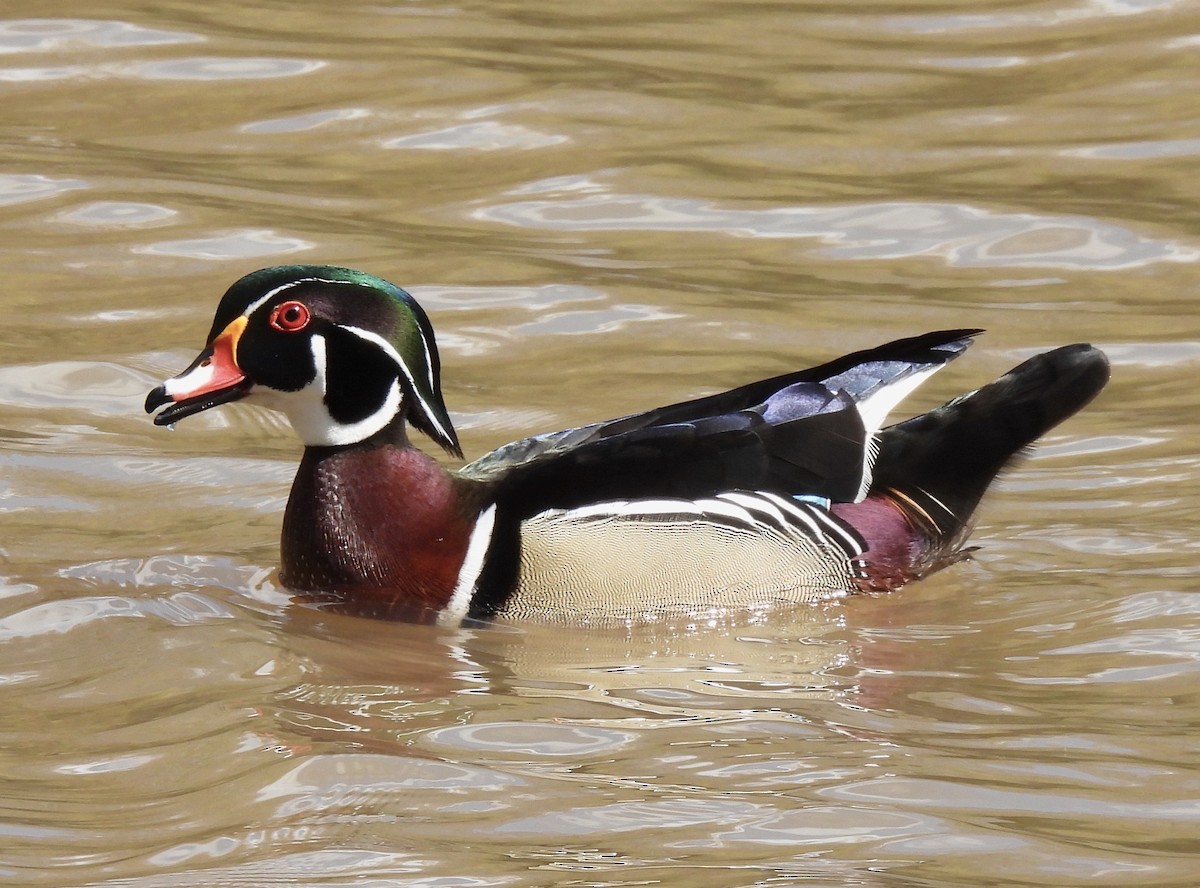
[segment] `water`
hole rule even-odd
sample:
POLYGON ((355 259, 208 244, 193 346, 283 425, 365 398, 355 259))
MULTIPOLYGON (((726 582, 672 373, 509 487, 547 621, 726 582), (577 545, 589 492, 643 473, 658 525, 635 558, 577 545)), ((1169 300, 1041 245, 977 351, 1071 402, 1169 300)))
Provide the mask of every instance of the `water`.
POLYGON ((1200 880, 1200 652, 1198 430, 1198 7, 1170 0, 818 5, 667 3, 150 4, 11 1, 0 18, 0 269, 0 700, 0 883, 31 886, 534 885, 1193 886, 1200 880), (327 615, 293 605, 273 582, 280 514, 299 447, 278 418, 237 404, 158 430, 139 408, 147 389, 195 356, 223 288, 253 267, 287 261, 348 263, 412 288, 432 315, 442 345, 446 398, 470 457, 517 437, 686 398, 927 329, 985 326, 990 333, 913 399, 915 410, 980 384, 1033 352, 1070 341, 1096 341, 1114 358, 1110 388, 1000 484, 979 517, 976 558, 893 595, 857 598, 764 621, 571 634, 532 627, 454 632, 327 615))

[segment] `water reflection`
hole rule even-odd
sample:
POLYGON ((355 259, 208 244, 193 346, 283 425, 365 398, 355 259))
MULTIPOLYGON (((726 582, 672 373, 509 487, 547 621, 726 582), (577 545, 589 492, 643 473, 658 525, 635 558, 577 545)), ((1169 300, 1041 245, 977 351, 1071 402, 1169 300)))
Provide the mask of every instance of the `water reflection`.
POLYGON ((147 27, 128 22, 64 18, 0 20, 0 53, 43 52, 62 49, 75 45, 109 48, 133 46, 156 46, 203 41, 203 37, 193 34, 147 27))
POLYGON ((224 58, 197 57, 165 61, 137 63, 123 66, 119 69, 122 74, 152 80, 188 80, 211 81, 254 79, 270 79, 311 73, 324 67, 325 62, 314 60, 263 58, 224 58))
POLYGON ((292 598, 272 583, 273 568, 250 565, 224 558, 173 553, 144 559, 120 558, 61 568, 58 572, 59 577, 77 580, 90 587, 108 587, 149 590, 167 588, 187 590, 173 594, 189 595, 200 589, 235 591, 240 599, 247 598, 269 606, 272 612, 280 612, 292 598))
POLYGON ((651 829, 668 830, 702 826, 708 829, 730 825, 769 814, 773 808, 765 804, 723 799, 694 799, 683 798, 670 800, 647 799, 634 802, 618 802, 587 807, 579 806, 556 808, 537 814, 516 818, 497 827, 499 835, 537 834, 553 838, 569 837, 574 840, 584 839, 596 841, 599 836, 613 837, 622 833, 651 829))
POLYGON ((1167 159, 1200 155, 1200 139, 1175 139, 1140 141, 1116 142, 1109 144, 1072 149, 1062 152, 1067 156, 1071 156, 1105 160, 1126 160, 1124 161, 1167 159))
MULTIPOLYGON (((944 836, 951 826, 941 818, 917 814, 875 810, 866 812, 861 807, 820 805, 800 811, 778 811, 751 819, 733 829, 715 833, 712 839, 716 843, 747 843, 818 849, 867 841, 892 841, 902 838, 909 840, 920 837, 944 836)), ((1001 838, 1000 847, 1014 843, 1001 838)))
POLYGON ((150 617, 175 625, 189 625, 201 620, 232 618, 233 614, 229 609, 214 599, 190 593, 179 593, 164 599, 135 599, 119 596, 94 596, 42 603, 0 618, 0 641, 8 642, 15 639, 44 637, 49 634, 63 634, 72 632, 97 621, 150 617))
POLYGON ((74 178, 59 178, 36 174, 0 174, 0 205, 9 205, 53 197, 66 192, 90 187, 86 181, 74 178))
POLYGON ((637 736, 629 732, 594 726, 559 724, 530 724, 515 722, 492 722, 484 724, 441 728, 425 733, 422 742, 434 748, 443 747, 460 751, 469 750, 494 754, 542 757, 569 756, 574 764, 584 757, 601 754, 609 754, 634 742, 637 736))
MULTIPOLYGON (((43 83, 52 81, 130 78, 153 81, 214 81, 271 79, 309 74, 326 66, 323 60, 267 57, 223 57, 200 56, 152 61, 116 61, 85 64, 57 64, 0 68, 0 82, 19 83, 43 83)), ((119 22, 100 22, 76 20, 46 20, 29 22, 0 22, 0 53, 69 51, 74 42, 105 49, 152 46, 203 41, 201 36, 150 30, 119 22)))
POLYGON ((363 119, 370 116, 370 111, 363 108, 348 108, 323 111, 318 111, 292 116, 248 123, 239 127, 239 131, 255 134, 281 134, 305 132, 333 123, 363 119))
POLYGON ((1071 5, 1055 5, 1044 9, 1024 10, 1010 10, 982 13, 948 13, 944 14, 892 16, 885 20, 884 26, 900 31, 925 34, 965 32, 986 29, 1024 29, 1049 27, 1096 19, 1131 16, 1165 10, 1181 4, 1182 0, 1079 0, 1071 5))
POLYGON ((509 309, 505 320, 491 319, 485 326, 463 325, 442 328, 438 335, 438 344, 446 350, 466 355, 479 355, 502 347, 516 340, 524 341, 534 336, 551 335, 561 336, 618 332, 633 323, 660 322, 682 316, 656 306, 631 303, 600 305, 587 308, 568 308, 574 303, 611 302, 611 297, 603 291, 588 287, 564 284, 546 284, 538 286, 502 286, 488 287, 419 285, 406 288, 430 311, 454 312, 501 308, 509 309), (522 316, 534 315, 530 320, 521 320, 522 316))
POLYGON ((524 150, 558 145, 570 141, 566 136, 540 132, 515 124, 506 124, 495 121, 482 121, 465 123, 437 130, 390 139, 383 142, 383 147, 392 149, 461 150, 492 151, 510 149, 524 150))
POLYGON ((753 210, 723 207, 693 199, 625 194, 592 194, 551 199, 519 201, 482 208, 473 213, 478 219, 525 227, 572 231, 641 230, 684 232, 701 231, 762 238, 818 238, 827 244, 826 255, 841 259, 895 259, 926 255, 939 256, 952 267, 1042 267, 1103 270, 1129 269, 1159 262, 1193 262, 1200 258, 1200 248, 1144 237, 1118 225, 1084 217, 1046 216, 1029 213, 999 213, 965 205, 911 202, 753 210))
POLYGON ((133 401, 145 386, 146 376, 121 365, 95 362, 60 361, 38 365, 13 365, 0 367, 0 404, 43 410, 52 405, 57 409, 76 409, 83 412, 115 416, 126 416, 133 401))
POLYGON ((608 296, 603 291, 585 286, 549 283, 531 286, 470 286, 416 285, 405 288, 418 299, 424 307, 432 311, 445 312, 497 307, 540 313, 565 304, 606 300, 608 296))
POLYGON ((309 250, 317 246, 314 242, 294 236, 285 235, 269 229, 251 229, 199 238, 195 237, 136 246, 130 249, 135 253, 213 260, 229 260, 288 254, 309 250))
POLYGON ((82 226, 95 227, 140 228, 168 224, 178 215, 178 211, 154 204, 125 201, 96 201, 58 214, 54 217, 55 221, 82 226))

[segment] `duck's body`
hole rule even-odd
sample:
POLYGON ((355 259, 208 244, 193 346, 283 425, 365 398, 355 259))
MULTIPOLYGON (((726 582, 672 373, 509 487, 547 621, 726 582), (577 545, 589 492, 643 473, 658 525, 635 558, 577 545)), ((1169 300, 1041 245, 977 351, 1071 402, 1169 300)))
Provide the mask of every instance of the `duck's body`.
POLYGON ((892 589, 956 558, 976 504, 1010 457, 1089 401, 1107 381, 1107 361, 1091 346, 1070 346, 1035 357, 985 388, 899 425, 878 431, 888 411, 909 391, 967 347, 975 330, 926 334, 709 397, 509 444, 452 473, 409 443, 409 423, 458 456, 460 449, 440 392, 438 356, 429 320, 406 292, 362 272, 321 266, 288 266, 259 271, 237 282, 221 301, 206 350, 189 369, 149 394, 147 411, 171 403, 155 420, 165 424, 228 400, 249 397, 285 411, 306 445, 284 517, 281 580, 292 590, 334 599, 355 612, 450 623, 508 615, 585 621, 813 601, 864 588, 892 589))

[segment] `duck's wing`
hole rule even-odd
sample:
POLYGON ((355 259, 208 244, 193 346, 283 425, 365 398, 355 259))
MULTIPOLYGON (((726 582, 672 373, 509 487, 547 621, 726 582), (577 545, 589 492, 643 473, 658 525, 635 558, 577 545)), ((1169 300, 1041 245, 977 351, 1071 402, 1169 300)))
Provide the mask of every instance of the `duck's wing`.
POLYGON ((507 509, 525 515, 610 500, 661 497, 696 498, 731 490, 766 490, 846 501, 861 499, 870 484, 875 435, 890 409, 932 373, 967 349, 976 330, 954 330, 924 334, 851 354, 821 366, 752 383, 733 390, 571 430, 542 435, 509 444, 473 462, 461 471, 466 477, 490 483, 507 509))

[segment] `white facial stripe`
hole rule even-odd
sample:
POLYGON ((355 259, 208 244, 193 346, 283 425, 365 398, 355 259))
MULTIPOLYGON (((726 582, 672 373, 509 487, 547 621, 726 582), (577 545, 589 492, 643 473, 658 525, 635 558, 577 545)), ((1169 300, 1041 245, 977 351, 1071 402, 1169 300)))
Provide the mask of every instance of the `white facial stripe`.
POLYGON ((347 285, 351 282, 332 280, 314 277, 308 277, 295 280, 279 286, 271 290, 249 305, 242 314, 248 317, 260 307, 280 293, 304 283, 322 283, 347 285))
POLYGON ((299 281, 284 284, 269 291, 264 295, 249 305, 243 313, 244 316, 248 317, 260 307, 279 293, 287 290, 297 285, 299 281))
MULTIPOLYGON (((304 443, 315 446, 333 446, 361 441, 382 429, 399 412, 403 393, 398 383, 394 384, 381 408, 369 417, 354 424, 338 424, 333 420, 324 401, 327 359, 324 337, 315 334, 311 340, 316 375, 313 382, 300 391, 284 395, 263 389, 257 401, 283 411, 304 443)), ((377 334, 361 328, 338 325, 344 329, 377 346, 392 358, 398 369, 408 381, 425 414, 442 437, 450 441, 453 437, 438 419, 437 411, 419 392, 411 370, 391 343, 377 334)), ((249 316, 283 292, 306 283, 355 286, 353 282, 314 277, 307 277, 290 281, 270 290, 247 307, 242 316, 249 316)), ((422 334, 421 341, 428 370, 426 389, 431 391, 435 389, 429 344, 422 334)))
POLYGON ((495 521, 496 507, 494 503, 480 514, 472 531, 466 552, 453 595, 438 617, 437 624, 453 626, 459 624, 468 612, 491 540, 495 521))
MULTIPOLYGON (((351 326, 342 326, 343 329, 375 345, 385 351, 395 362, 400 370, 408 380, 415 396, 420 403, 426 416, 445 440, 453 440, 451 436, 438 419, 436 408, 425 400, 418 389, 410 369, 394 347, 385 339, 377 334, 367 330, 351 326)), ((420 337, 425 352, 426 362, 430 375, 427 379, 427 388, 431 391, 435 390, 428 346, 424 336, 420 337)))

